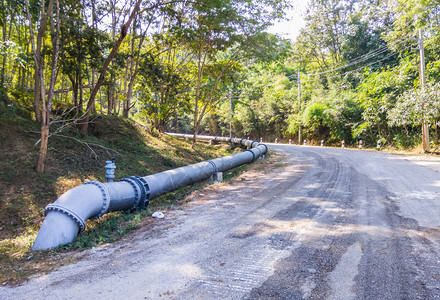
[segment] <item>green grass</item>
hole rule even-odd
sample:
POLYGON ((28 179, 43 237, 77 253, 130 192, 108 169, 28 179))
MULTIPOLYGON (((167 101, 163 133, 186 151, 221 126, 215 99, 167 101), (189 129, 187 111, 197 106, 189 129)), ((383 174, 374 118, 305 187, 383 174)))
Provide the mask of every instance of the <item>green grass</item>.
POLYGON ((205 144, 198 144, 197 151, 192 151, 190 143, 176 138, 157 134, 152 135, 146 127, 123 118, 100 116, 93 119, 87 138, 81 138, 76 128, 72 127, 49 139, 48 155, 45 174, 37 174, 35 168, 38 155, 38 145, 34 145, 39 138, 39 128, 26 113, 17 109, 0 109, 0 154, 3 158, 0 162, 0 224, 0 283, 6 282, 13 284, 24 280, 34 273, 47 271, 69 261, 67 253, 98 246, 118 240, 150 219, 146 217, 156 210, 164 210, 179 205, 192 190, 202 187, 205 183, 198 183, 192 186, 186 187, 154 199, 147 210, 133 213, 119 212, 108 214, 98 220, 89 220, 85 231, 80 234, 74 243, 60 247, 54 251, 30 252, 30 248, 44 219, 43 214, 44 207, 53 202, 64 192, 89 180, 105 181, 105 160, 116 158, 116 179, 135 175, 144 176, 232 153, 226 145, 209 146, 205 144))

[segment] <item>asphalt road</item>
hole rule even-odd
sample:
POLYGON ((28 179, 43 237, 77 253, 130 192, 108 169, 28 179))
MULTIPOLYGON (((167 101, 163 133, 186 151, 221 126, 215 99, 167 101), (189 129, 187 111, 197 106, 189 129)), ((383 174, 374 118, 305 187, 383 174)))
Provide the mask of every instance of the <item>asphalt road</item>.
POLYGON ((242 174, 243 178, 231 185, 217 184, 199 192, 189 204, 167 213, 165 219, 155 221, 155 226, 140 232, 129 240, 118 244, 90 250, 85 259, 47 275, 35 277, 18 288, 0 287, 0 299, 260 299, 440 299, 440 160, 430 157, 414 157, 344 149, 281 145, 270 146, 285 155, 285 161, 272 171, 263 175, 256 172, 242 174))

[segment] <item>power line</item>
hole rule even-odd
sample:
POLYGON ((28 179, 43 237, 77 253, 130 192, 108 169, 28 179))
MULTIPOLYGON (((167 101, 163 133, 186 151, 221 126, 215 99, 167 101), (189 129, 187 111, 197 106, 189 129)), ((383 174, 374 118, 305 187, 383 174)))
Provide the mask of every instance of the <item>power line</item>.
MULTIPOLYGON (((360 63, 364 62, 389 50, 388 46, 383 46, 373 51, 355 58, 350 60, 344 65, 328 70, 323 71, 310 74, 306 74, 304 75, 311 76, 321 75, 325 74, 343 69, 360 63)), ((397 46, 409 40, 405 38, 399 41, 396 45, 397 46)), ((293 74, 292 77, 297 75, 293 74)))
MULTIPOLYGON (((342 76, 355 72, 364 68, 383 61, 391 57, 404 51, 409 48, 411 48, 411 46, 404 47, 401 51, 393 53, 383 58, 373 62, 371 62, 358 68, 341 74, 337 74, 330 76, 328 76, 328 78, 332 78, 342 76)), ((317 79, 313 80, 310 79, 306 80, 301 81, 303 82, 310 82, 320 80, 318 77, 317 79)), ((310 76, 313 75, 312 73, 310 76)), ((310 74, 305 74, 308 75, 310 74)))
MULTIPOLYGON (((395 55, 399 54, 409 48, 411 48, 411 46, 407 46, 398 52, 391 53, 391 54, 386 56, 386 57, 380 59, 361 66, 362 67, 356 68, 358 69, 351 70, 341 74, 336 74, 331 76, 327 76, 327 78, 333 78, 341 76, 344 76, 349 74, 360 70, 365 68, 365 67, 373 65, 381 62, 395 55)), ((315 78, 317 79, 313 79, 301 80, 301 83, 311 82, 320 80, 320 78, 315 78)), ((257 87, 263 89, 267 87, 272 86, 276 83, 272 82, 265 85, 257 87)), ((250 96, 250 93, 246 93, 244 94, 240 94, 241 97, 248 96, 250 96)), ((305 75, 309 76, 313 76, 316 74, 305 74, 305 75)), ((292 76, 293 75, 289 76, 286 76, 286 78, 291 78, 292 76)), ((298 74, 292 74, 295 75, 295 76, 298 74)))
MULTIPOLYGON (((343 66, 339 67, 329 70, 321 72, 309 74, 304 74, 307 76, 314 76, 328 73, 345 68, 352 65, 359 63, 376 56, 388 50, 388 46, 383 46, 375 50, 364 55, 360 56, 351 62, 343 66)), ((336 74, 331 76, 327 76, 327 78, 332 78, 347 75, 365 68, 365 67, 373 65, 381 62, 393 56, 402 52, 411 47, 412 46, 408 46, 397 52, 392 53, 389 55, 376 61, 371 62, 353 70, 351 70, 341 74, 336 74)), ((274 86, 275 82, 272 82, 265 85, 257 87, 263 89, 270 86, 274 86)), ((321 79, 317 78, 313 79, 302 80, 301 83, 317 81, 321 79)), ((297 74, 290 75, 285 78, 292 79, 298 79, 297 74)), ((246 93, 244 94, 240 94, 241 97, 246 96, 250 96, 250 93, 246 93)), ((402 40, 396 45, 401 44, 409 39, 402 40)))

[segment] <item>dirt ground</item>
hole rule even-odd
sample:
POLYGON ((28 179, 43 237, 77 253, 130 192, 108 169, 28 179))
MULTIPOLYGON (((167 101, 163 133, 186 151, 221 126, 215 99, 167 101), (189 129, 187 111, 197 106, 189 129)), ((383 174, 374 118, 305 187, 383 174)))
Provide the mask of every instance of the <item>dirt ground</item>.
POLYGON ((278 145, 270 145, 279 155, 272 158, 274 164, 260 163, 231 182, 215 184, 193 193, 186 204, 165 212, 165 219, 153 219, 151 224, 127 236, 123 241, 82 252, 77 263, 62 267, 52 273, 36 276, 19 287, 0 287, 0 298, 17 299, 77 299, 81 298, 116 299, 339 299, 440 299, 440 194, 439 159, 433 158, 407 156, 343 149, 278 145))

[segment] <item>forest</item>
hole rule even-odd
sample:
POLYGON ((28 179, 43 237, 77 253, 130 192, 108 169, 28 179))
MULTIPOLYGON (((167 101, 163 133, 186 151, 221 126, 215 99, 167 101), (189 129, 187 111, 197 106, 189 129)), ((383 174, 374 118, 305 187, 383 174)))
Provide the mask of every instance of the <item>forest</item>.
POLYGON ((87 136, 89 125, 96 116, 103 115, 132 119, 147 126, 151 132, 175 132, 244 137, 255 139, 318 143, 324 140, 326 145, 340 145, 341 141, 353 146, 361 141, 372 148, 380 139, 383 144, 402 149, 422 146, 425 151, 436 149, 438 142, 438 119, 440 115, 440 1, 436 0, 312 0, 308 2, 306 24, 295 41, 268 33, 269 26, 284 16, 284 12, 293 5, 287 0, 154 0, 150 1, 134 0, 1 0, 0 5, 0 109, 15 108, 28 111, 35 122, 41 125, 37 171, 43 173, 49 138, 66 130, 76 130, 79 138, 87 136))

